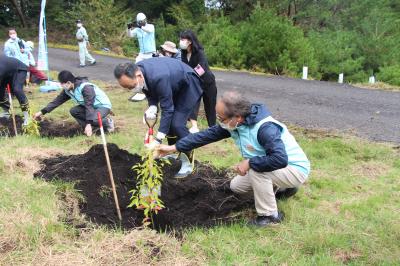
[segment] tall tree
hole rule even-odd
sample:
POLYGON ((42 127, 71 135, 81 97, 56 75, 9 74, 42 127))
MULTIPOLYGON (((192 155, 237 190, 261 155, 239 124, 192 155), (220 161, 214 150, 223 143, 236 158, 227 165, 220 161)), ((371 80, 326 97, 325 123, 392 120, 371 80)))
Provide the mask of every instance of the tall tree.
POLYGON ((24 1, 12 0, 11 1, 12 6, 15 8, 15 9, 18 16, 23 27, 26 27, 27 25, 26 19, 21 7, 21 3, 24 1))

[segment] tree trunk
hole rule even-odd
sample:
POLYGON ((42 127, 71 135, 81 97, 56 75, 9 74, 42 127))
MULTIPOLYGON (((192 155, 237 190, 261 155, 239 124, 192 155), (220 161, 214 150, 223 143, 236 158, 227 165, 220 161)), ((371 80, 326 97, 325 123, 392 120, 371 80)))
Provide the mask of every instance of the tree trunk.
POLYGON ((17 12, 19 18, 21 22, 23 27, 25 28, 27 25, 25 17, 22 11, 21 7, 18 2, 17 0, 11 0, 12 5, 13 5, 17 12))
POLYGON ((297 9, 296 0, 291 0, 290 2, 289 0, 287 12, 287 17, 291 19, 292 20, 294 25, 296 24, 296 17, 295 17, 297 14, 297 9))

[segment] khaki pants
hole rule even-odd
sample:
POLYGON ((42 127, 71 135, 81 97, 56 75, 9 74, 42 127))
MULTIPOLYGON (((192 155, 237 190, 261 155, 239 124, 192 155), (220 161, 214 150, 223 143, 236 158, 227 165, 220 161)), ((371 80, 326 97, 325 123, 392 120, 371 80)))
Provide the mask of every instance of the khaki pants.
POLYGON ((285 168, 270 172, 257 172, 251 169, 249 171, 244 177, 239 175, 231 180, 230 187, 233 192, 240 194, 246 194, 252 191, 254 196, 256 210, 258 215, 269 216, 277 212, 277 205, 274 190, 274 186, 282 189, 287 188, 292 188, 297 187, 304 183, 307 178, 305 175, 292 166, 288 166, 285 168))

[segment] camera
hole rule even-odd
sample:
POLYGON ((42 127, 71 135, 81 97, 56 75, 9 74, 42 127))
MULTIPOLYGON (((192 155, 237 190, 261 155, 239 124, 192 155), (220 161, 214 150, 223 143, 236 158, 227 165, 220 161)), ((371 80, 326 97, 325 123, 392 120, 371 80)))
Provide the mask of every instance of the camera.
POLYGON ((127 24, 127 28, 130 29, 137 27, 136 25, 138 24, 135 22, 130 22, 127 24))

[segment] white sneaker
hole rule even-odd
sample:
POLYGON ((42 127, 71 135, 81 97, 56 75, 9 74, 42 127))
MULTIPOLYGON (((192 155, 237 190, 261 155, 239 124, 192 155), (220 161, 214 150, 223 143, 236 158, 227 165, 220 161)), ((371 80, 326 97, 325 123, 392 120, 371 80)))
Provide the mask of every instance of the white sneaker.
POLYGON ((24 117, 23 126, 27 126, 29 123, 31 118, 30 117, 28 112, 26 111, 23 112, 24 117))
POLYGON ((136 93, 136 94, 129 98, 129 100, 133 102, 137 102, 145 100, 146 98, 145 94, 141 93, 136 93))
POLYGON ((106 126, 107 133, 111 133, 115 131, 115 125, 113 119, 111 117, 107 117, 106 120, 107 121, 106 126))
POLYGON ((193 133, 198 133, 200 131, 198 127, 192 126, 189 130, 190 133, 195 134, 193 133))

